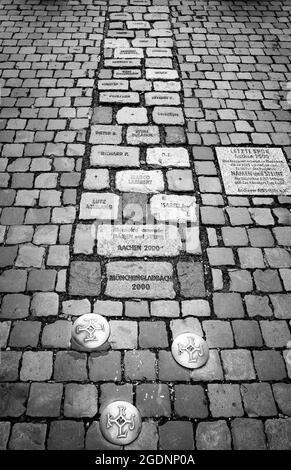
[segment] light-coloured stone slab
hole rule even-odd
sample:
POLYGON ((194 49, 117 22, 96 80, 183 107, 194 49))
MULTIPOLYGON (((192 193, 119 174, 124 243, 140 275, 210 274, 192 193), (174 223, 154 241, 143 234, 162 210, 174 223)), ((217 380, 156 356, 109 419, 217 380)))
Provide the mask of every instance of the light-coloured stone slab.
POLYGON ((110 257, 140 257, 149 256, 153 257, 166 256, 177 256, 182 248, 181 238, 178 230, 176 226, 159 224, 157 225, 99 225, 97 235, 97 251, 99 255, 110 257))
POLYGON ((122 127, 113 125, 92 125, 91 128, 90 138, 89 142, 92 144, 120 144, 122 140, 122 127))
POLYGON ((89 220, 93 219, 106 220, 113 220, 117 219, 118 215, 119 203, 119 196, 111 193, 101 193, 94 192, 90 193, 83 193, 81 198, 80 209, 80 219, 85 219, 89 220))
POLYGON ((119 59, 116 58, 112 59, 105 59, 104 62, 104 67, 115 68, 119 68, 136 67, 140 67, 141 65, 141 60, 139 59, 119 59))
POLYGON ((281 148, 253 147, 216 147, 216 151, 226 193, 237 195, 291 195, 291 173, 281 148))
POLYGON ((151 47, 155 47, 156 45, 156 39, 152 38, 137 38, 132 41, 132 43, 133 47, 144 48, 151 47))
POLYGON ((119 191, 128 192, 151 193, 156 193, 160 192, 164 190, 164 186, 163 173, 158 170, 124 170, 126 171, 121 171, 116 174, 116 186, 119 191))
POLYGON ((154 90, 157 91, 178 92, 181 90, 181 86, 180 82, 176 81, 157 81, 155 82, 154 83, 154 90))
POLYGON ((83 185, 85 189, 92 190, 99 190, 109 188, 110 181, 109 180, 109 173, 108 169, 103 168, 101 169, 87 169, 86 171, 84 183, 83 185))
POLYGON ((173 33, 171 29, 153 29, 149 31, 149 36, 152 37, 170 37, 174 34, 173 33))
POLYGON ((145 21, 127 21, 127 23, 126 24, 128 29, 131 30, 137 29, 138 30, 150 29, 151 27, 149 22, 145 21))
POLYGON ((130 13, 124 12, 117 12, 115 13, 110 13, 110 20, 113 21, 125 21, 132 20, 132 15, 130 13))
POLYGON ((172 57, 172 50, 169 48, 164 48, 154 47, 152 48, 148 48, 146 49, 146 53, 148 57, 172 57))
POLYGON ((150 69, 146 69, 146 78, 150 80, 173 80, 178 79, 178 72, 175 70, 160 70, 154 69, 148 68, 150 69))
POLYGON ((162 298, 166 299, 168 298, 173 299, 175 295, 173 284, 173 268, 171 263, 166 262, 120 261, 108 263, 106 267, 106 276, 107 282, 105 294, 114 298, 150 298, 157 299, 162 298))
POLYGON ((126 78, 133 79, 137 79, 141 77, 141 71, 136 69, 123 69, 119 70, 114 70, 114 78, 118 79, 119 78, 121 79, 126 78))
POLYGON ((146 108, 138 107, 140 108, 128 107, 124 107, 117 111, 116 119, 118 124, 147 124, 148 122, 147 112, 146 108))
POLYGON ((145 94, 145 102, 146 106, 164 105, 165 106, 175 106, 180 104, 180 97, 178 93, 158 92, 148 92, 146 93, 145 94))
POLYGON ((158 144, 160 140, 159 131, 158 126, 129 126, 127 130, 127 143, 133 145, 139 145, 158 144))
POLYGON ((99 101, 102 103, 139 103, 139 98, 140 100, 139 94, 136 92, 101 92, 99 96, 99 101))
POLYGON ((173 69, 173 64, 172 59, 168 58, 146 58, 145 60, 145 64, 146 68, 169 69, 173 69))
POLYGON ((161 106, 156 106, 153 111, 153 119, 156 124, 179 125, 183 125, 185 121, 184 122, 184 118, 182 108, 175 107, 161 106))
POLYGON ((98 80, 98 81, 97 85, 99 90, 128 90, 129 83, 128 80, 98 80))
POLYGON ((91 151, 90 160, 91 166, 114 167, 140 167, 139 156, 139 148, 135 147, 120 146, 108 145, 101 145, 97 146, 93 146, 91 151))
POLYGON ((187 149, 180 147, 158 147, 154 148, 147 148, 147 154, 146 158, 147 164, 152 165, 158 165, 164 167, 190 167, 189 155, 187 149))
POLYGON ((127 47, 129 48, 119 48, 115 49, 114 53, 114 57, 117 58, 126 59, 131 58, 135 59, 139 59, 144 57, 144 54, 143 49, 139 48, 127 47))
POLYGON ((129 42, 128 40, 124 38, 110 39, 106 38, 104 42, 104 46, 105 50, 107 48, 113 49, 118 48, 124 48, 129 47, 129 42))
POLYGON ((160 194, 152 196, 150 203, 151 212, 156 220, 163 221, 184 222, 188 221, 198 226, 199 217, 198 216, 198 206, 195 197, 191 196, 171 195, 160 194))

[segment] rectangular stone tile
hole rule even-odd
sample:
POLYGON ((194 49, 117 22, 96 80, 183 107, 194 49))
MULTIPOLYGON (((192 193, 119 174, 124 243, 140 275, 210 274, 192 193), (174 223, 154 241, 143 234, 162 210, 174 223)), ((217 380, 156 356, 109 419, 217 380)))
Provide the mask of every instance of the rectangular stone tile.
POLYGON ((115 167, 136 167, 140 166, 139 157, 139 147, 132 147, 109 145, 99 145, 92 147, 90 158, 90 162, 92 166, 115 167))
POLYGON ((108 220, 117 219, 118 215, 119 203, 119 196, 115 194, 111 193, 101 193, 94 192, 90 193, 83 193, 81 197, 80 210, 80 219, 101 219, 108 220))

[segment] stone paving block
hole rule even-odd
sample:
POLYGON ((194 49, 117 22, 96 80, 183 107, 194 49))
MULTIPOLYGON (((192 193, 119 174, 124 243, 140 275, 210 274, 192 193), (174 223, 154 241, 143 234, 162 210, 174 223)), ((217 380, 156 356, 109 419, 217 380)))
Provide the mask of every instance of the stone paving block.
POLYGON ((162 321, 148 322, 143 321, 139 323, 139 344, 140 348, 146 348, 144 349, 155 348, 168 348, 168 342, 167 333, 166 329, 165 322, 162 321))
POLYGON ((290 330, 289 330, 287 322, 283 320, 277 320, 279 321, 274 320, 270 321, 260 321, 260 325, 262 332, 263 338, 266 345, 271 348, 285 347, 287 343, 291 338, 290 330))
POLYGON ((195 446, 194 441, 193 428, 192 423, 184 421, 169 421, 159 427, 159 445, 161 450, 169 450, 173 451, 178 450, 192 450, 195 446))
POLYGON ((223 420, 217 420, 213 422, 200 422, 197 427, 196 432, 196 445, 198 450, 231 450, 231 435, 227 423, 223 420))
POLYGON ((239 385, 233 384, 208 384, 208 396, 210 403, 210 412, 213 417, 222 417, 243 416, 243 411, 239 385))
POLYGON ((247 350, 239 349, 234 350, 225 350, 221 351, 221 356, 226 380, 253 380, 256 378, 251 352, 247 350))
POLYGON ((10 321, 1 321, 0 324, 0 348, 6 348, 9 336, 10 335, 11 323, 10 321))
POLYGON ((47 425, 39 423, 16 423, 12 428, 11 436, 9 442, 9 450, 44 450, 45 446, 45 441, 47 425))
POLYGON ((209 354, 209 358, 206 364, 200 368, 194 370, 190 372, 191 380, 198 382, 204 381, 206 382, 219 381, 223 381, 224 377, 220 358, 218 351, 214 349, 210 349, 209 354))
POLYGON ((207 343, 210 348, 233 348, 233 335, 230 322, 226 321, 214 320, 207 320, 203 322, 203 329, 205 333, 207 343))
POLYGON ((264 432, 264 427, 263 422, 257 419, 241 418, 236 418, 232 421, 231 425, 233 444, 235 450, 266 450, 266 440, 264 432))
POLYGON ((63 384, 47 383, 32 383, 31 385, 27 407, 27 415, 33 417, 57 417, 60 415, 61 403, 63 391, 63 384))
POLYGON ((202 386, 198 385, 176 385, 174 389, 175 391, 175 403, 174 401, 175 412, 179 417, 198 418, 207 418, 208 414, 208 407, 205 392, 202 386))
POLYGON ((74 296, 80 295, 87 296, 96 296, 100 294, 101 274, 100 268, 100 264, 96 262, 74 261, 76 262, 71 263, 70 270, 70 278, 69 293, 74 296))
POLYGON ((121 353, 118 351, 109 351, 99 354, 95 353, 91 353, 88 360, 89 374, 89 379, 94 382, 105 381, 112 381, 116 382, 121 380, 121 353))
POLYGON ((258 321, 240 320, 232 320, 232 326, 234 333, 235 340, 236 346, 241 347, 262 347, 263 343, 262 337, 258 321))
POLYGON ((240 294, 236 293, 213 293, 213 299, 214 311, 218 318, 239 318, 244 317, 244 312, 242 300, 240 294))
POLYGON ((12 382, 17 380, 19 375, 19 370, 20 362, 22 354, 20 351, 1 351, 1 355, 0 357, 1 361, 0 378, 0 382, 4 382, 8 381, 12 382))
POLYGON ((170 417, 171 413, 170 397, 169 390, 168 386, 164 384, 139 384, 136 389, 136 405, 140 412, 143 417, 162 417, 160 416, 170 417))
POLYGON ((38 343, 41 326, 41 322, 25 321, 18 321, 14 323, 13 328, 12 328, 9 340, 9 346, 21 348, 25 348, 29 346, 32 347, 37 347, 38 343))
POLYGON ((125 376, 127 380, 156 380, 155 359, 155 354, 150 351, 143 351, 135 350, 125 352, 124 362, 125 368, 125 376))
POLYGON ((72 325, 70 321, 59 320, 51 324, 45 325, 43 330, 41 339, 42 347, 47 348, 69 348, 71 339, 71 331, 72 325))
POLYGON ((26 284, 27 278, 27 272, 24 270, 19 270, 11 269, 3 272, 0 276, 0 293, 5 293, 7 292, 16 293, 25 291, 26 284))
POLYGON ((274 310, 274 314, 276 318, 281 319, 291 319, 290 303, 291 299, 291 295, 289 294, 273 294, 275 295, 270 295, 271 302, 274 310))
POLYGON ((159 380, 164 381, 190 381, 190 371, 187 369, 179 365, 174 359, 170 351, 161 350, 158 354, 158 367, 159 373, 158 371, 159 380))
POLYGON ((58 294, 54 293, 47 292, 42 292, 33 294, 31 304, 31 314, 38 317, 39 316, 54 316, 58 314, 59 302, 59 298, 58 294))
POLYGON ((27 286, 27 290, 32 291, 53 291, 55 286, 56 278, 56 270, 43 270, 45 269, 37 270, 34 269, 29 272, 27 286))
POLYGON ((267 436, 268 446, 270 450, 291 450, 291 418, 283 418, 281 419, 272 419, 266 420, 265 425, 265 431, 267 436))
POLYGON ((25 412, 26 408, 26 403, 29 391, 29 384, 21 383, 4 383, 0 385, 0 417, 14 417, 14 418, 22 416, 25 412))
POLYGON ((41 381, 50 380, 52 375, 53 361, 53 353, 49 351, 24 351, 22 359, 22 366, 20 372, 20 379, 24 381, 33 380, 37 381, 41 381))
POLYGON ((92 417, 97 413, 98 405, 98 396, 97 389, 95 385, 88 384, 84 385, 78 384, 67 384, 65 387, 64 415, 66 417, 73 417, 77 418, 92 417))
POLYGON ((138 336, 137 327, 137 322, 130 321, 124 320, 125 321, 119 320, 113 320, 110 322, 111 332, 109 339, 110 344, 113 349, 135 349, 137 346, 137 334, 138 336))
POLYGON ((11 424, 8 422, 1 422, 0 425, 0 450, 6 450, 10 432, 11 424))
POLYGON ((2 306, 0 310, 0 317, 5 318, 17 319, 24 318, 28 315, 29 306, 30 302, 30 297, 22 294, 8 294, 3 297, 2 306))
POLYGON ((59 421, 51 421, 49 428, 49 432, 47 444, 47 450, 84 450, 84 443, 85 433, 83 421, 61 420, 59 421))
POLYGON ((269 298, 266 296, 263 297, 254 295, 246 295, 244 300, 245 300, 246 307, 248 315, 251 317, 261 316, 262 317, 271 317, 273 314, 272 310, 269 303, 269 298))
POLYGON ((279 383, 277 383, 272 385, 273 393, 275 399, 278 407, 279 409, 284 415, 291 416, 291 384, 279 383))
POLYGON ((152 422, 143 422, 140 434, 134 442, 127 446, 125 446, 125 450, 155 450, 157 449, 159 437, 158 434, 157 424, 152 422))
POLYGON ((184 297, 205 297, 205 288, 203 278, 203 271, 202 267, 200 263, 190 262, 184 262, 180 261, 177 265, 178 275, 179 278, 181 295, 184 297))
POLYGON ((253 351, 254 363, 255 367, 259 380, 265 381, 272 380, 283 380, 286 376, 286 372, 284 362, 282 355, 279 351, 269 350, 263 350, 259 351, 253 351))
POLYGON ((245 411, 249 417, 272 416, 277 415, 277 411, 275 403, 272 392, 271 386, 266 383, 254 383, 250 384, 243 384, 241 387, 241 392, 244 404, 245 411))
POLYGON ((253 274, 254 280, 256 287, 257 290, 263 292, 278 292, 282 291, 282 287, 279 276, 277 270, 267 269, 265 270, 255 270, 253 274))
POLYGON ((54 380, 58 382, 69 381, 83 382, 83 381, 87 380, 87 359, 86 354, 74 351, 60 351, 56 353, 54 368, 54 380))

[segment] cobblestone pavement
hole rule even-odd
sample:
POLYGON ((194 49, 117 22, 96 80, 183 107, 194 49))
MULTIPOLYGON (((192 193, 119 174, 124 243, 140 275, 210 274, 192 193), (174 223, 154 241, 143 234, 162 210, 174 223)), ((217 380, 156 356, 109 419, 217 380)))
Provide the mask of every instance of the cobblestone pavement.
POLYGON ((291 299, 291 196, 226 196, 215 152, 215 146, 243 145, 280 146, 291 160, 290 117, 287 91, 290 74, 290 1, 154 0, 79 0, 58 1, 36 0, 2 0, 0 8, 1 31, 0 192, 0 340, 2 345, 0 376, 0 449, 117 449, 102 438, 99 427, 100 410, 112 399, 132 401, 141 412, 143 423, 141 435, 128 449, 291 449, 291 358, 286 345, 290 341, 291 299), (180 241, 166 246, 160 256, 149 246, 140 255, 133 246, 130 256, 108 241, 106 233, 98 230, 105 219, 120 224, 171 220, 171 208, 195 210, 195 200, 199 206, 199 225, 184 225, 177 237, 183 241, 183 251, 175 251, 180 241), (111 327, 110 342, 101 354, 76 351, 70 348, 71 324, 78 316, 92 311, 107 316, 111 327), (171 355, 171 342, 178 333, 190 329, 205 337, 210 348, 210 359, 204 367, 191 371, 176 364, 171 355), (119 274, 152 272, 165 281, 136 284, 131 292, 127 281, 118 281, 119 274), (96 230, 103 241, 96 245, 96 230))

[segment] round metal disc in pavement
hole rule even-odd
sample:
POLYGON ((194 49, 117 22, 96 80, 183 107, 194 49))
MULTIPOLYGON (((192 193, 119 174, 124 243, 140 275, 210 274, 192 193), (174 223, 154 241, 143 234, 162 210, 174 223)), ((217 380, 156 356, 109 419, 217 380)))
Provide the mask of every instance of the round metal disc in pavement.
POLYGON ((121 445, 126 445, 136 440, 140 433, 142 424, 141 416, 137 408, 129 402, 121 401, 114 401, 106 406, 101 414, 100 421, 100 428, 103 435, 106 440, 114 444, 121 445))
POLYGON ((72 327, 72 345, 76 344, 84 350, 93 351, 97 349, 101 346, 108 340, 110 333, 110 327, 108 322, 105 318, 98 314, 84 314, 77 319, 74 323, 72 327))
POLYGON ((209 356, 209 350, 208 346, 206 342, 203 338, 196 334, 190 332, 188 333, 183 333, 177 336, 174 340, 172 344, 172 354, 177 363, 187 368, 194 369, 202 367, 207 361, 209 356))

